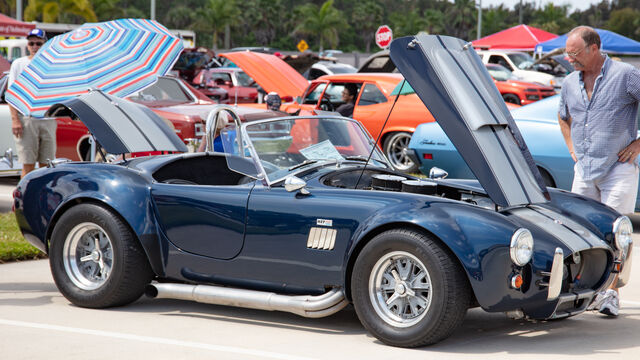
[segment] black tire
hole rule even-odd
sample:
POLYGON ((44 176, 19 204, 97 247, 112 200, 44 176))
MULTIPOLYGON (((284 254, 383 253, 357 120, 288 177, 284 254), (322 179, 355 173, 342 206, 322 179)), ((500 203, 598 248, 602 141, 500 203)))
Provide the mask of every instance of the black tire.
POLYGON ((61 216, 52 233, 49 257, 52 274, 58 289, 69 301, 78 306, 92 308, 101 308, 125 305, 134 301, 142 295, 146 285, 153 279, 153 273, 143 250, 135 236, 123 221, 109 210, 95 204, 80 204, 71 208, 61 216))
POLYGON ((411 158, 403 151, 408 148, 408 147, 412 134, 407 132, 396 132, 388 135, 385 139, 383 146, 383 150, 385 155, 395 170, 407 173, 414 173, 418 172, 418 164, 415 164, 411 158))
POLYGON ((510 103, 520 105, 521 103, 520 99, 517 95, 513 94, 505 94, 504 93, 503 98, 506 103, 510 103))
POLYGON ((351 288, 354 307, 360 320, 367 330, 385 344, 402 347, 417 347, 435 343, 449 336, 462 322, 470 303, 470 292, 468 280, 459 265, 439 243, 426 235, 405 229, 397 229, 380 233, 366 245, 356 260, 351 281, 351 288), (392 282, 388 279, 394 271, 401 281, 392 282), (407 272, 402 271, 401 264, 410 268, 407 272), (397 300, 392 301, 388 303, 394 296, 397 300), (405 281, 413 279, 410 283, 405 281))

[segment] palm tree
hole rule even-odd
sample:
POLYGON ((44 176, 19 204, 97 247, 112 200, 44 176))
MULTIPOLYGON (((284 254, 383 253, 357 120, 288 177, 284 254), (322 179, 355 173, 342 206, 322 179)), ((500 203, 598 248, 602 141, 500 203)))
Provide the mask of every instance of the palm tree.
POLYGON ((460 38, 471 38, 473 29, 475 26, 477 18, 477 12, 475 8, 475 0, 455 0, 453 6, 449 7, 446 13, 448 27, 447 25, 448 34, 460 38))
POLYGON ((212 32, 213 36, 212 46, 215 51, 218 47, 218 37, 220 33, 224 31, 228 32, 230 25, 235 23, 239 16, 239 10, 234 0, 208 0, 205 6, 198 11, 198 19, 194 25, 195 28, 212 32))
POLYGON ((357 2, 353 9, 352 17, 352 21, 354 25, 354 28, 365 44, 366 49, 365 52, 369 54, 372 41, 375 36, 375 32, 380 24, 382 24, 384 10, 377 0, 365 0, 367 1, 357 2))
POLYGON ((106 21, 124 17, 125 12, 120 5, 120 0, 90 0, 95 13, 98 15, 98 21, 106 21))
POLYGON ((92 3, 88 0, 59 0, 55 1, 41 0, 30 0, 24 11, 24 19, 28 21, 41 20, 39 21, 52 23, 59 22, 70 22, 72 23, 84 20, 86 22, 96 22, 97 18, 93 10, 92 3))
POLYGON ((319 37, 319 51, 323 51, 325 40, 329 42, 333 48, 337 47, 339 39, 338 32, 347 27, 347 23, 341 11, 333 7, 333 0, 327 0, 319 9, 315 4, 311 3, 300 6, 296 9, 300 14, 302 19, 298 26, 294 29, 294 33, 314 35, 319 37))

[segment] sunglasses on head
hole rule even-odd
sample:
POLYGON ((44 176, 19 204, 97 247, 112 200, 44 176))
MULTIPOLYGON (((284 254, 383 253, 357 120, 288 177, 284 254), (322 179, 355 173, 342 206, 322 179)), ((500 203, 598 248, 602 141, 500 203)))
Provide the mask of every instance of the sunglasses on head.
POLYGON ((30 46, 42 46, 44 43, 43 42, 35 41, 29 41, 28 44, 30 46))

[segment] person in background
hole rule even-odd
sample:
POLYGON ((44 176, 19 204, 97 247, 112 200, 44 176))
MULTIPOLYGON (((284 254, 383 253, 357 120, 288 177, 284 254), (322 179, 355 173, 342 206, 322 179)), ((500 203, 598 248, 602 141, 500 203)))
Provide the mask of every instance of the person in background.
MULTIPOLYGON (((575 163, 572 191, 604 203, 623 214, 633 214, 638 190, 639 174, 637 158, 640 153, 640 140, 636 139, 638 130, 636 119, 640 97, 640 70, 630 65, 612 60, 600 51, 600 37, 594 29, 580 25, 572 30, 566 40, 566 56, 576 70, 565 78, 562 88, 558 115, 560 127, 570 153, 575 163)), ((598 294, 590 307, 610 316, 618 316, 619 300, 615 279, 611 288, 598 294)))
POLYGON ((355 101, 357 93, 357 85, 352 83, 347 83, 344 87, 342 94, 342 99, 345 103, 341 105, 335 110, 340 114, 345 117, 351 117, 353 113, 354 109, 355 101))
MULTIPOLYGON (((17 109, 10 105, 9 107, 12 121, 12 131, 16 145, 19 160, 22 162, 22 177, 35 169, 35 164, 38 163, 40 167, 43 167, 47 160, 55 158, 56 148, 56 130, 57 124, 55 119, 45 119, 35 118, 21 114, 17 109)), ((11 85, 29 64, 35 55, 46 41, 46 35, 43 30, 36 28, 28 33, 27 38, 28 42, 27 47, 29 55, 17 59, 12 63, 10 68, 7 87, 11 85)))
POLYGON ((282 103, 281 98, 277 92, 269 92, 265 97, 265 102, 267 106, 267 109, 274 111, 280 111, 280 108, 282 103))

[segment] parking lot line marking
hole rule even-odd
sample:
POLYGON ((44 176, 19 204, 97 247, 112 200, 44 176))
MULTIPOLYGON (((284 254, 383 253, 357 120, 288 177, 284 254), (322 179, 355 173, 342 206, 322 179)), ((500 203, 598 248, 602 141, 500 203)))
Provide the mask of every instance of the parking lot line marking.
POLYGON ((620 303, 624 305, 640 305, 640 302, 636 301, 622 300, 620 300, 620 303))
POLYGON ((290 360, 312 360, 312 358, 301 357, 297 356, 279 353, 228 346, 176 340, 168 338, 153 337, 130 334, 80 328, 70 327, 48 324, 18 321, 4 319, 0 319, 0 324, 4 325, 31 328, 50 330, 88 335, 135 341, 139 341, 156 344, 171 345, 200 349, 255 356, 277 359, 290 360))

